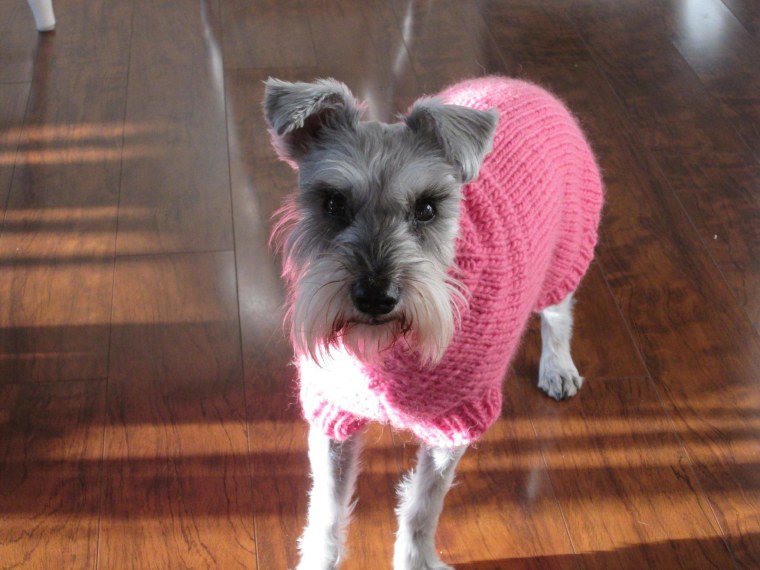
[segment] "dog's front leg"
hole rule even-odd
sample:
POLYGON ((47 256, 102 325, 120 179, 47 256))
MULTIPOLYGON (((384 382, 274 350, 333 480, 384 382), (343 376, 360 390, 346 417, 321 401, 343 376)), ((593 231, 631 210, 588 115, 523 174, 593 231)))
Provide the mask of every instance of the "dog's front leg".
POLYGON ((420 445, 417 466, 404 480, 400 488, 400 502, 397 512, 399 526, 394 551, 394 570, 451 570, 437 555, 435 544, 435 535, 445 496, 453 481, 457 464, 466 450, 466 446, 454 448, 439 448, 420 445))
POLYGON ((312 428, 309 433, 309 456, 311 467, 312 481, 306 527, 299 541, 299 549, 301 556, 298 570, 335 570, 345 557, 345 545, 348 524, 354 505, 352 499, 359 467, 359 460, 362 444, 362 437, 358 433, 343 443, 332 440, 316 429, 312 428))
POLYGON ((572 292, 559 304, 545 308, 541 313, 541 326, 542 348, 539 367, 539 379, 538 386, 548 395, 557 400, 561 400, 574 396, 581 387, 584 381, 573 362, 571 354, 571 342, 573 326, 573 310, 574 300, 572 292))

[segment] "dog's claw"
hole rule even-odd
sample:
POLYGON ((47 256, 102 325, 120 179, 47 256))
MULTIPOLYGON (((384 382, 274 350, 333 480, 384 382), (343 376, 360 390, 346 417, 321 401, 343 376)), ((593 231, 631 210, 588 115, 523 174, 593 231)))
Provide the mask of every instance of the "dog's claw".
POLYGON ((583 383, 584 379, 575 369, 571 370, 549 370, 542 374, 539 380, 538 387, 549 396, 558 401, 570 398, 576 395, 583 383))

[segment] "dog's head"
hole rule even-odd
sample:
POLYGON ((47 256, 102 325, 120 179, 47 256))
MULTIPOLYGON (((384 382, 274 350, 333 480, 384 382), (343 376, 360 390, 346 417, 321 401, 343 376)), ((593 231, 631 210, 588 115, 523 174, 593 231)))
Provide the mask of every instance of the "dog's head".
POLYGON ((278 155, 298 169, 299 190, 282 209, 275 231, 284 252, 284 273, 290 288, 291 337, 297 352, 318 358, 320 352, 340 343, 360 358, 371 361, 401 338, 427 362, 439 361, 455 332, 458 308, 464 300, 462 288, 452 276, 462 185, 476 178, 483 159, 489 151, 498 118, 495 111, 483 112, 430 99, 418 101, 401 123, 389 124, 361 121, 361 107, 344 84, 331 79, 308 83, 290 83, 270 78, 267 82, 264 109, 278 155))

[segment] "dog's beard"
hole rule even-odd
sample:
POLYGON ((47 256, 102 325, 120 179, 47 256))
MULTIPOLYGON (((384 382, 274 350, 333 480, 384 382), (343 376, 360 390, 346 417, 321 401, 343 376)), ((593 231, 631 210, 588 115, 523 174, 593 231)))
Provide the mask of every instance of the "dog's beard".
POLYGON ((440 361, 453 337, 459 322, 460 309, 465 305, 464 287, 448 275, 446 271, 424 258, 407 260, 400 283, 401 298, 396 308, 390 314, 372 318, 357 311, 350 298, 350 290, 354 277, 348 272, 339 256, 323 255, 297 270, 294 264, 286 264, 286 275, 291 283, 290 316, 292 341, 297 355, 308 355, 318 363, 331 348, 344 347, 363 362, 379 362, 396 343, 405 343, 408 349, 416 352, 422 364, 431 365, 440 361))

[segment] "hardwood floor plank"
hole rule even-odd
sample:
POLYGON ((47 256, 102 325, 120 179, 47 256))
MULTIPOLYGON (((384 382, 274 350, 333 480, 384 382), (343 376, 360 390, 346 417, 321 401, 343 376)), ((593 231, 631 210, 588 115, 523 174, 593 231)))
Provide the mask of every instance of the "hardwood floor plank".
MULTIPOLYGON (((362 77, 357 73, 349 75, 348 82, 352 84, 355 95, 368 104, 368 117, 390 122, 397 120, 399 113, 406 113, 413 102, 424 93, 410 59, 408 44, 412 37, 412 22, 410 15, 413 6, 409 4, 401 16, 397 15, 390 2, 378 0, 359 3, 367 29, 367 34, 370 39, 378 61, 379 68, 377 77, 362 77)), ((322 64, 327 67, 334 64, 330 61, 322 60, 322 64)))
MULTIPOLYGON (((280 277, 281 263, 269 246, 272 213, 281 205, 284 197, 294 189, 296 181, 292 168, 278 159, 272 147, 261 108, 264 92, 263 82, 271 72, 258 70, 227 70, 226 80, 228 129, 239 295, 244 367, 247 384, 255 393, 279 393, 292 389, 292 349, 287 341, 284 325, 284 312, 285 291, 280 277)), ((288 79, 293 76, 272 69, 272 75, 288 79)))
MULTIPOLYGON (((313 30, 319 30, 313 36, 317 66, 313 73, 314 77, 334 77, 348 84, 356 97, 366 105, 365 117, 372 120, 395 121, 399 113, 404 112, 421 93, 414 70, 409 60, 409 56, 401 29, 390 3, 376 0, 359 3, 348 0, 321 0, 308 2, 308 18, 313 30)), ((308 80, 314 78, 308 76, 299 79, 308 80)))
POLYGON ((221 66, 221 14, 218 0, 203 0, 199 2, 188 0, 132 0, 134 5, 134 15, 130 54, 130 64, 140 68, 182 65, 197 65, 199 69, 221 66))
POLYGON ((400 461, 401 454, 391 429, 377 425, 371 425, 365 433, 365 446, 362 456, 361 470, 357 483, 356 499, 357 503, 348 536, 348 558, 343 568, 347 570, 360 570, 377 567, 388 568, 392 566, 394 541, 397 528, 395 509, 397 505, 397 487, 402 477, 400 461))
MULTIPOLYGON (((709 18, 721 18, 726 40, 713 45, 697 30, 676 19, 671 11, 663 10, 624 16, 637 22, 637 29, 652 29, 656 38, 644 45, 627 27, 608 36, 598 31, 608 25, 615 27, 620 18, 619 11, 578 11, 575 15, 581 32, 598 57, 605 74, 623 103, 631 120, 647 144, 692 221, 698 229, 704 247, 709 250, 732 289, 739 304, 744 307, 756 330, 760 331, 760 259, 757 249, 760 243, 760 222, 756 213, 760 205, 754 189, 760 172, 760 167, 732 126, 724 111, 728 107, 719 103, 721 92, 712 91, 719 99, 714 99, 682 58, 683 53, 710 88, 706 70, 729 67, 735 78, 752 76, 741 72, 740 65, 728 65, 751 46, 738 47, 735 39, 743 33, 730 15, 720 11, 704 11, 714 2, 706 0, 689 8, 708 27, 718 25, 709 18), (674 37, 681 54, 676 51, 667 39, 674 37), (635 62, 642 57, 648 62, 645 67, 635 62)), ((746 103, 746 109, 759 104, 760 99, 751 91, 738 90, 733 95, 746 103)), ((754 119, 749 113, 740 121, 753 130, 754 119)))
POLYGON ((760 214, 760 197, 756 190, 760 181, 760 165, 747 153, 696 152, 688 153, 660 151, 657 155, 670 185, 689 214, 703 243, 708 247, 711 255, 734 294, 737 303, 745 311, 756 331, 760 332, 760 214))
POLYGON ((515 78, 529 75, 533 67, 547 64, 573 66, 592 61, 590 55, 570 23, 564 17, 564 9, 558 5, 552 5, 550 11, 546 10, 545 2, 537 2, 526 0, 514 0, 508 3, 489 0, 476 1, 483 22, 491 35, 499 53, 503 60, 503 72, 515 78))
POLYGON ((748 31, 756 37, 760 37, 760 6, 752 0, 723 0, 723 2, 748 31))
POLYGON ((653 151, 660 150, 681 151, 719 150, 726 152, 741 152, 747 148, 732 129, 726 127, 726 120, 717 102, 709 98, 704 87, 672 44, 673 16, 662 5, 646 11, 639 11, 634 4, 624 3, 612 4, 594 0, 574 5, 572 20, 578 32, 593 54, 594 59, 624 105, 629 119, 636 125, 647 147, 653 151), (646 42, 634 30, 646 30, 646 42))
POLYGON ((477 6, 473 3, 463 3, 449 0, 431 5, 423 3, 405 3, 400 0, 394 0, 394 6, 398 19, 402 26, 408 53, 422 93, 434 94, 444 87, 461 79, 489 74, 503 67, 503 61, 488 33, 477 6))
POLYGON ((581 117, 597 149, 608 189, 605 230, 598 256, 613 293, 644 356, 645 363, 664 400, 713 509, 740 566, 753 567, 760 559, 757 506, 759 502, 757 468, 748 451, 759 441, 752 410, 760 408, 757 383, 760 378, 760 340, 699 241, 696 232, 647 151, 643 150, 638 130, 632 133, 615 96, 597 71, 589 67, 577 70, 555 69, 551 74, 551 82, 581 117))
POLYGON ((245 398, 242 381, 233 253, 220 253, 129 257, 117 261, 114 283, 114 305, 105 454, 104 490, 99 563, 104 568, 192 567, 197 568, 256 568, 256 562, 245 412, 245 398))
POLYGON ((691 4, 685 16, 673 24, 673 43, 712 96, 720 102, 725 115, 760 160, 760 154, 760 71, 756 62, 760 60, 760 41, 745 30, 726 6, 719 0, 703 0, 691 4))
POLYGON ((0 350, 0 381, 52 381, 106 376, 116 214, 121 160, 141 151, 126 140, 127 150, 122 153, 125 76, 122 66, 61 68, 41 56, 36 67, 25 124, 19 143, 16 165, 0 242, 0 350))
POLYGON ((294 568, 297 563, 297 541, 305 523, 309 485, 309 464, 307 456, 307 428, 291 394, 259 394, 247 390, 249 421, 250 447, 253 487, 253 500, 255 516, 257 557, 259 568, 294 568))
POLYGON ((0 84, 0 201, 3 217, 6 205, 16 159, 16 154, 21 135, 30 88, 30 83, 14 83, 10 84, 0 84))
MULTIPOLYGON (((133 0, 66 0, 55 2, 54 7, 56 22, 55 33, 41 35, 40 51, 44 51, 44 56, 57 67, 70 67, 77 68, 83 66, 101 65, 126 67, 129 57, 132 18, 133 0)), ((34 26, 25 28, 29 33, 33 33, 34 26)))
MULTIPOLYGON (((572 354, 576 365, 583 376, 590 382, 608 379, 629 378, 637 378, 645 376, 647 372, 636 347, 632 340, 625 321, 617 308, 615 301, 608 288, 598 264, 593 263, 575 296, 576 304, 574 310, 573 345, 572 354)), ((541 352, 540 317, 535 316, 530 323, 520 347, 511 365, 513 373, 537 383, 539 359, 541 352)))
POLYGON ((222 18, 224 33, 223 51, 225 68, 255 68, 300 67, 312 66, 316 64, 312 39, 312 31, 305 13, 306 3, 302 0, 284 0, 276 2, 270 2, 263 0, 221 0, 222 18))
POLYGON ((605 382, 590 382, 577 397, 564 404, 558 404, 544 397, 528 383, 519 382, 525 391, 522 398, 539 439, 552 483, 560 500, 569 531, 584 568, 731 568, 733 563, 686 453, 679 441, 652 385, 645 379, 622 379, 605 382), (589 555, 597 552, 617 553, 619 557, 605 557, 598 561, 589 555), (671 549, 664 550, 658 545, 673 540, 671 549))
POLYGON ((94 381, 53 384, 17 384, 0 386, 0 511, 2 518, 0 525, 0 568, 96 568, 97 537, 100 495, 99 491, 103 434, 105 382, 94 381))
POLYGON ((38 36, 32 14, 25 2, 2 2, 0 8, 0 83, 19 82, 29 82, 32 77, 38 41, 44 41, 44 37, 38 36))
POLYGON ((155 22, 175 20, 177 11, 190 8, 186 4, 141 2, 136 9, 134 58, 131 62, 125 122, 144 126, 140 141, 148 151, 133 161, 125 163, 122 176, 117 254, 137 254, 227 250, 233 247, 231 206, 229 191, 229 170, 225 123, 224 83, 220 55, 211 11, 205 24, 201 14, 189 19, 187 32, 204 38, 204 42, 186 40, 183 45, 193 44, 186 51, 175 48, 164 50, 159 46, 175 42, 172 33, 153 38, 155 22), (153 49, 148 49, 146 37, 154 39, 153 49))

